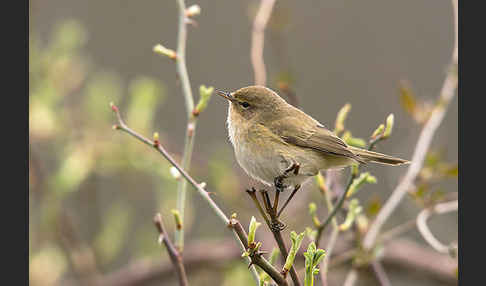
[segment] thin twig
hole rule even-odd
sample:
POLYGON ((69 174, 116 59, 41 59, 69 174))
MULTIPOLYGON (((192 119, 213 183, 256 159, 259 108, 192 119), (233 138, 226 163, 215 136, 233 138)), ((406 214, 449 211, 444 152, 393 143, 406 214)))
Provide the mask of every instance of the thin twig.
POLYGON ((57 233, 59 237, 61 246, 64 250, 76 276, 79 277, 81 284, 91 285, 97 281, 101 275, 95 259, 95 253, 91 247, 86 242, 82 240, 74 225, 72 218, 71 211, 65 207, 60 210, 56 221, 58 229, 57 233))
MULTIPOLYGON (((119 124, 114 126, 115 129, 123 131, 134 137, 143 143, 152 147, 156 149, 165 159, 169 161, 171 165, 175 167, 180 173, 196 190, 202 197, 210 206, 215 213, 222 221, 226 226, 229 224, 229 219, 213 200, 211 198, 208 192, 204 189, 176 162, 162 146, 158 141, 152 141, 146 138, 129 128, 124 122, 120 114, 118 107, 112 104, 112 109, 116 114, 119 124)), ((255 268, 251 265, 250 270, 255 281, 258 286, 259 283, 259 276, 255 268)), ((241 247, 240 242, 235 232, 235 237, 241 247)), ((247 249, 242 248, 243 252, 247 249)))
POLYGON ((458 202, 456 199, 455 201, 438 204, 430 208, 425 209, 421 211, 417 217, 416 221, 417 227, 422 236, 428 244, 432 247, 437 251, 441 253, 450 253, 451 250, 455 251, 455 249, 451 249, 451 247, 443 244, 438 240, 435 237, 430 230, 427 224, 427 221, 430 216, 435 213, 438 214, 443 214, 448 212, 457 211, 458 207, 458 202))
POLYGON ((370 250, 373 246, 378 235, 383 225, 393 212, 406 194, 408 190, 412 187, 417 176, 422 168, 424 160, 434 135, 436 131, 442 122, 450 102, 454 96, 458 81, 457 72, 457 12, 457 0, 452 0, 453 5, 455 38, 454 49, 451 62, 451 66, 443 84, 438 101, 420 135, 409 167, 406 174, 378 214, 376 218, 371 225, 369 230, 366 234, 363 241, 363 245, 366 250, 370 250))
POLYGON ((415 219, 411 219, 406 222, 394 227, 380 235, 380 242, 381 240, 384 244, 385 243, 398 236, 416 227, 416 221, 415 219))
MULTIPOLYGON (((457 285, 457 280, 454 272, 456 267, 454 260, 447 255, 441 254, 430 248, 406 239, 397 239, 384 245, 384 254, 382 262, 385 266, 392 266, 422 274, 446 285, 457 285)), ((118 269, 100 276, 97 282, 89 285, 118 286, 128 286, 147 285, 162 279, 169 279, 173 273, 173 267, 171 262, 162 260, 154 261, 147 258, 132 261, 132 262, 118 269)), ((184 260, 188 274, 202 269, 206 271, 210 268, 219 268, 224 267, 241 258, 241 252, 235 248, 231 238, 219 241, 194 241, 187 245, 184 260), (206 249, 211 249, 210 253, 206 249)), ((336 244, 334 254, 329 265, 331 269, 352 258, 355 252, 348 240, 339 239, 336 244)), ((60 279, 56 285, 71 286, 79 285, 72 276, 70 279, 60 279)), ((303 260, 302 252, 306 249, 300 249, 296 260, 303 260)), ((333 276, 336 272, 331 271, 329 277, 333 276)))
POLYGON ((165 230, 160 213, 157 213, 154 218, 154 223, 156 227, 159 232, 159 243, 163 242, 169 254, 170 259, 176 271, 179 281, 179 285, 183 286, 187 286, 188 282, 187 277, 184 266, 182 262, 182 258, 179 252, 173 244, 169 238, 165 230))
MULTIPOLYGON (((432 111, 430 117, 424 126, 417 142, 411 162, 406 174, 392 193, 392 194, 381 209, 364 237, 362 245, 366 251, 370 251, 374 245, 382 227, 397 207, 412 186, 423 165, 424 160, 433 138, 436 131, 442 122, 452 98, 454 97, 458 82, 457 68, 458 60, 458 0, 452 0, 454 29, 454 45, 449 70, 444 82, 437 102, 435 107, 432 111)), ((357 271, 353 267, 347 276, 348 286, 353 285, 358 275, 357 271)))
MULTIPOLYGON (((276 269, 259 253, 254 252, 250 252, 249 258, 251 259, 251 263, 259 266, 263 270, 279 285, 288 285, 283 275, 276 269)), ((243 244, 248 248, 248 242, 247 235, 242 226, 236 219, 231 219, 230 224, 229 224, 236 233, 240 239, 243 244)))
MULTIPOLYGON (((277 212, 272 206, 268 197, 268 193, 266 190, 262 190, 261 193, 265 208, 266 212, 270 218, 267 217, 257 198, 254 189, 246 192, 252 197, 252 199, 259 210, 272 234, 279 248, 281 254, 284 260, 288 257, 288 251, 284 241, 281 234, 281 228, 278 227, 278 219, 277 212)), ((294 266, 292 266, 289 271, 293 282, 295 286, 301 285, 296 271, 294 266)))
MULTIPOLYGON (((321 264, 320 271, 321 280, 323 286, 327 286, 327 275, 329 262, 332 254, 335 243, 336 243, 339 232, 339 228, 337 222, 336 216, 333 216, 331 222, 332 220, 332 227, 333 227, 329 241, 325 249, 326 251, 326 255, 323 260, 321 264)), ((333 207, 332 202, 331 194, 328 190, 328 192, 324 192, 324 195, 329 214, 328 217, 330 217, 332 212, 335 208, 333 207)), ((347 189, 349 189, 349 185, 348 187, 347 189)), ((344 195, 346 195, 346 191, 344 195)), ((321 233, 322 235, 322 230, 321 233)))
POLYGON ((319 246, 319 242, 324 230, 327 226, 332 220, 335 216, 342 206, 350 189, 350 187, 352 183, 356 177, 356 174, 351 173, 349 180, 344 192, 335 207, 333 207, 331 212, 328 216, 326 220, 317 228, 317 233, 315 241, 317 247, 319 246))
POLYGON ((251 50, 251 60, 254 72, 254 81, 256 85, 266 85, 266 73, 265 66, 263 58, 264 38, 264 31, 268 21, 271 15, 275 0, 261 0, 259 9, 253 23, 252 37, 251 50))
POLYGON ((379 282, 381 286, 391 286, 391 283, 387 275, 381 262, 377 261, 373 261, 371 264, 373 271, 379 282))
POLYGON ((345 278, 345 280, 343 284, 343 286, 350 286, 354 285, 358 277, 358 273, 356 269, 354 268, 352 268, 348 273, 345 278))
MULTIPOLYGON (((185 52, 187 36, 186 15, 186 9, 184 0, 178 0, 179 14, 177 56, 176 63, 178 76, 181 82, 185 103, 188 120, 182 160, 182 168, 189 171, 194 143, 194 142, 197 117, 193 116, 194 105, 194 101, 186 65, 185 60, 185 52)), ((178 182, 177 203, 177 208, 180 214, 182 224, 184 224, 184 213, 186 196, 187 182, 186 180, 181 180, 178 182)), ((184 240, 184 227, 175 230, 175 243, 179 251, 183 252, 184 240)))

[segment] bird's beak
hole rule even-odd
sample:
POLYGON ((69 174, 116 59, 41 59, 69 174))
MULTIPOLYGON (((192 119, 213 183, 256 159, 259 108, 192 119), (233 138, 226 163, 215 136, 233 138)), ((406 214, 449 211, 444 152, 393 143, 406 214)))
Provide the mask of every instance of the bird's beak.
POLYGON ((216 90, 217 94, 223 97, 232 102, 236 101, 235 100, 235 99, 231 94, 231 92, 225 92, 220 90, 216 90))

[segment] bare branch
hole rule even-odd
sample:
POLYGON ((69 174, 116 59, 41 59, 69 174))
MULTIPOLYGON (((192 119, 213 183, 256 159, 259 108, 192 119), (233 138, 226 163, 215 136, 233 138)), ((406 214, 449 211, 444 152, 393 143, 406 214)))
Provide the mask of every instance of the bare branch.
MULTIPOLYGON (((169 154, 162 146, 158 140, 152 141, 144 137, 131 129, 126 125, 121 116, 119 110, 115 105, 111 104, 112 110, 115 112, 119 122, 119 125, 114 125, 114 129, 123 131, 129 134, 145 144, 150 146, 154 148, 167 160, 177 169, 180 173, 196 190, 209 205, 226 226, 228 226, 230 222, 228 218, 215 202, 211 198, 208 192, 189 175, 169 154)), ((252 265, 250 268, 252 275, 257 283, 257 286, 259 283, 259 278, 258 274, 252 265)), ((234 233, 236 239, 240 246, 242 246, 235 231, 234 233)), ((243 246, 242 250, 245 251, 246 250, 243 246)))
POLYGON ((348 273, 343 284, 343 286, 350 286, 354 285, 358 277, 358 273, 356 269, 354 268, 352 268, 348 273))
MULTIPOLYGON (((250 255, 251 263, 259 266, 263 270, 279 285, 288 285, 283 275, 276 269, 267 261, 263 257, 260 253, 251 253, 250 255)), ((232 228, 237 234, 241 241, 245 246, 245 247, 249 247, 248 242, 248 237, 241 224, 235 219, 231 219, 230 224, 229 224, 232 228)))
MULTIPOLYGON (((284 260, 288 257, 288 251, 284 241, 281 234, 282 229, 275 226, 279 223, 278 218, 277 205, 271 206, 268 197, 268 192, 265 190, 261 190, 262 200, 265 206, 266 213, 261 206, 255 193, 257 191, 254 189, 246 191, 249 194, 266 223, 274 238, 279 248, 281 254, 284 260), (270 217, 269 219, 266 214, 270 217)), ((294 266, 292 266, 289 271, 293 282, 296 286, 301 285, 296 271, 294 266)), ((280 190, 276 189, 276 198, 279 191, 280 190)), ((277 204, 278 200, 274 203, 277 204)))
POLYGON ((373 261, 371 264, 373 270, 381 286, 389 286, 392 284, 391 283, 385 271, 381 262, 377 261, 373 261))
MULTIPOLYGON (((339 234, 339 228, 337 222, 336 216, 332 216, 332 225, 333 229, 328 243, 325 248, 326 252, 326 255, 323 260, 321 264, 320 271, 321 280, 323 286, 327 286, 327 275, 329 263, 337 238, 339 234)), ((324 195, 328 210, 328 221, 332 213, 335 208, 332 204, 332 200, 330 191, 326 191, 328 192, 324 192, 324 195)), ((322 235, 322 229, 316 238, 316 247, 320 238, 321 233, 322 235)), ((346 191, 342 198, 346 196, 347 191, 346 191)), ((347 189, 349 189, 349 185, 348 187, 347 189)))
MULTIPOLYGON (((196 124, 197 120, 192 114, 194 107, 194 101, 186 65, 185 60, 185 51, 187 35, 186 16, 186 9, 184 0, 178 0, 179 14, 178 40, 177 51, 177 58, 176 62, 178 75, 182 85, 182 89, 184 97, 188 121, 182 160, 182 169, 189 170, 190 166, 195 135, 196 124)), ((177 206, 183 225, 184 221, 185 198, 186 196, 187 180, 181 180, 178 183, 177 202, 177 206)), ((183 252, 184 238, 184 227, 175 230, 175 243, 179 251, 183 252)))
POLYGON ((456 249, 451 249, 451 247, 443 244, 434 237, 427 224, 427 221, 430 216, 435 213, 438 214, 443 214, 448 212, 457 211, 458 207, 458 202, 457 200, 445 203, 438 204, 433 207, 422 210, 417 217, 416 221, 417 227, 422 236, 428 244, 434 248, 437 251, 441 253, 450 253, 450 251, 456 249))
MULTIPOLYGON (((450 102, 454 96, 458 81, 457 74, 457 34, 451 62, 451 66, 443 84, 437 104, 433 110, 431 115, 421 132, 409 167, 406 174, 378 214, 364 238, 363 243, 364 248, 368 250, 372 248, 379 233, 383 225, 393 212, 406 194, 408 190, 412 187, 417 176, 423 165, 423 162, 429 148, 434 135, 437 129, 440 125, 444 117, 450 102)), ((457 0, 452 0, 454 11, 454 31, 457 32, 457 0)))
POLYGON ((251 59, 253 67, 254 73, 254 80, 256 85, 266 85, 266 73, 265 66, 263 58, 264 38, 264 31, 272 12, 275 0, 261 0, 259 9, 253 23, 252 37, 251 52, 251 59))
POLYGON ((154 223, 156 227, 159 232, 159 243, 163 242, 169 254, 170 259, 176 271, 179 281, 179 285, 183 286, 187 286, 188 282, 184 266, 182 262, 182 258, 179 252, 175 247, 169 238, 165 230, 160 213, 157 213, 154 218, 154 223))
MULTIPOLYGON (((447 284, 455 285, 457 280, 454 273, 457 265, 448 255, 443 255, 429 248, 405 239, 398 239, 385 244, 384 254, 382 262, 385 266, 397 266, 412 271, 416 271, 447 284)), ((172 264, 167 261, 154 262, 149 259, 142 259, 131 263, 117 270, 103 276, 93 285, 114 286, 132 286, 149 284, 161 279, 170 277, 174 273, 172 264)), ((225 267, 230 262, 241 258, 241 252, 234 247, 234 242, 228 239, 221 241, 195 241, 187 245, 186 252, 191 254, 184 257, 184 263, 187 268, 188 273, 202 269, 225 267), (208 253, 207 249, 213 250, 208 253)), ((337 243, 329 267, 334 268, 338 263, 352 259, 354 251, 350 247, 349 242, 339 239, 337 243)), ((64 281, 57 285, 77 286, 73 280, 64 281)), ((303 259, 300 254, 295 259, 303 259)), ((299 253, 305 251, 301 249, 299 253)))
POLYGON ((328 216, 326 220, 318 227, 315 241, 317 247, 319 246, 319 242, 323 232, 329 223, 330 223, 337 213, 341 208, 345 200, 351 185, 353 181, 356 177, 356 174, 351 173, 349 180, 344 192, 336 205, 336 206, 333 207, 331 212, 328 216))

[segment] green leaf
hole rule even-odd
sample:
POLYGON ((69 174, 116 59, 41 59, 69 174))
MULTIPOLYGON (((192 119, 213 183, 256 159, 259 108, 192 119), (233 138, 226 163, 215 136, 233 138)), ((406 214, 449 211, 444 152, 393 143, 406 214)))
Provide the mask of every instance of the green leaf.
POLYGON ((290 233, 292 245, 283 268, 284 272, 288 272, 292 266, 296 255, 298 250, 300 247, 305 234, 305 232, 303 232, 297 235, 297 234, 294 230, 290 233))
POLYGON ((201 85, 200 88, 200 98, 198 103, 193 112, 194 115, 196 116, 203 112, 204 110, 207 106, 212 94, 214 90, 214 88, 212 87, 206 87, 205 85, 201 85))
POLYGON ((353 180, 353 181, 348 192, 346 197, 348 198, 355 194, 362 186, 365 183, 375 183, 377 182, 376 177, 372 176, 369 172, 363 172, 365 173, 361 173, 359 177, 353 180))
POLYGON ((248 240, 248 247, 250 247, 254 242, 256 230, 261 224, 262 223, 257 222, 254 216, 252 216, 249 227, 248 240))

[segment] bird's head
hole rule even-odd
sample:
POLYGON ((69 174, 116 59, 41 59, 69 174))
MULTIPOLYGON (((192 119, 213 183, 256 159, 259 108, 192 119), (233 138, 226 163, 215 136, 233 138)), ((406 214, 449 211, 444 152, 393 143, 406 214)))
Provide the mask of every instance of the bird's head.
POLYGON ((275 120, 278 116, 282 116, 281 112, 288 104, 276 93, 270 89, 263 86, 249 86, 237 90, 233 92, 216 91, 219 95, 227 99, 230 103, 230 113, 234 120, 249 120, 257 117, 259 121, 275 120))

